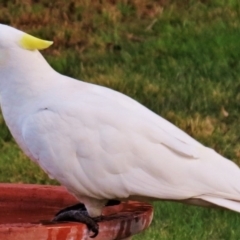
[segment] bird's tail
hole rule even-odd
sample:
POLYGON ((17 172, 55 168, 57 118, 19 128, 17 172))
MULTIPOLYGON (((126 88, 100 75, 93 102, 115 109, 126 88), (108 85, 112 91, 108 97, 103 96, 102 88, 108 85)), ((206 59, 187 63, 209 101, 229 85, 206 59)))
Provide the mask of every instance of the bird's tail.
POLYGON ((240 201, 232 200, 221 198, 219 198, 211 196, 203 196, 201 199, 216 206, 228 209, 233 211, 240 212, 240 201))
MULTIPOLYGON (((177 200, 178 203, 179 202, 186 204, 195 205, 204 207, 208 207, 223 208, 238 212, 240 212, 240 201, 226 199, 217 197, 209 196, 201 196, 201 198, 193 198, 181 200, 177 200)), ((176 200, 172 200, 175 201, 177 201, 176 200)))
POLYGON ((196 169, 195 176, 200 176, 200 178, 206 187, 206 192, 194 197, 190 199, 189 203, 192 203, 197 205, 208 206, 206 205, 216 206, 232 210, 240 213, 240 169, 236 164, 220 155, 211 149, 207 149, 207 154, 210 158, 202 166, 202 170, 200 166, 196 169), (204 167, 209 166, 206 168, 204 167))

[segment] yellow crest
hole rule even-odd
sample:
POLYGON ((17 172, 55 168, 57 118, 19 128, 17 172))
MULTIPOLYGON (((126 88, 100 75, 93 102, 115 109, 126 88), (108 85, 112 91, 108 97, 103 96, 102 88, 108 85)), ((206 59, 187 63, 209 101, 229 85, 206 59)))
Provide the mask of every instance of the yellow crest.
POLYGON ((40 50, 48 48, 49 46, 53 44, 53 42, 52 41, 48 41, 37 38, 32 36, 28 34, 24 34, 20 41, 20 45, 25 49, 30 50, 40 50))

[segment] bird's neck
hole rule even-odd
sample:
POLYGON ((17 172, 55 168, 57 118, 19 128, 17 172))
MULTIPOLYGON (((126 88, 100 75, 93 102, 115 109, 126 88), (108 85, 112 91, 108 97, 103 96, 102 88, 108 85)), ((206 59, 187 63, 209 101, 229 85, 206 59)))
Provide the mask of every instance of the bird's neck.
POLYGON ((47 88, 50 83, 51 85, 51 75, 56 74, 56 73, 49 65, 46 61, 38 51, 33 52, 28 50, 24 55, 18 54, 10 55, 6 56, 8 64, 0 64, 0 94, 1 98, 5 98, 5 97, 9 98, 9 95, 21 95, 26 97, 35 93, 40 92, 47 88))
POLYGON ((12 108, 18 108, 29 103, 35 99, 47 90, 51 86, 53 79, 56 79, 56 73, 49 65, 38 51, 34 52, 28 51, 23 54, 6 55, 8 64, 0 64, 0 101, 2 108, 2 110, 12 108))

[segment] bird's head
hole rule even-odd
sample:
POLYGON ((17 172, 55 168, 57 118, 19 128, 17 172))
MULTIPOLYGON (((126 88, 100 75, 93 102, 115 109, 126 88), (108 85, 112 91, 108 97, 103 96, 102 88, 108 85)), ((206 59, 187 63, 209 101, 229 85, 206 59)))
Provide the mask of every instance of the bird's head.
POLYGON ((52 41, 48 41, 37 38, 30 35, 14 28, 6 25, 0 24, 0 49, 4 50, 11 49, 21 48, 22 49, 32 51, 37 50, 41 50, 49 47, 53 43, 52 41))
POLYGON ((41 50, 49 47, 53 42, 40 39, 32 36, 22 31, 16 29, 12 27, 6 25, 0 24, 0 85, 4 82, 8 84, 17 78, 28 79, 26 78, 27 74, 29 79, 33 78, 33 75, 39 74, 47 69, 51 68, 44 58, 38 50, 41 50))
POLYGON ((6 25, 0 24, 0 87, 0 91, 4 88, 3 85, 6 87, 10 84, 16 84, 16 82, 23 82, 27 80, 35 79, 42 79, 44 75, 44 72, 49 71, 51 67, 44 58, 38 50, 41 50, 49 47, 53 42, 40 39, 32 36, 26 33, 6 25))

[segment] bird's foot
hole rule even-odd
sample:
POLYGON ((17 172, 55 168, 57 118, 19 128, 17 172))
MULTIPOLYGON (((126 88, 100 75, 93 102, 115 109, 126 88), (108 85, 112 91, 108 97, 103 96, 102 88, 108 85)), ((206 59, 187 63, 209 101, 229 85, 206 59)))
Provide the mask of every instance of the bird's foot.
MULTIPOLYGON (((85 207, 84 204, 80 203, 73 205, 65 208, 61 210, 57 213, 52 221, 54 222, 65 221, 69 221, 80 222, 86 224, 89 230, 93 232, 93 235, 89 237, 93 238, 97 236, 99 231, 99 227, 97 221, 98 223, 101 219, 101 216, 96 218, 92 218, 89 216, 85 207)), ((116 200, 109 200, 106 205, 107 206, 114 206, 120 204, 120 201, 116 200)))
POLYGON ((79 203, 72 205, 62 209, 54 215, 57 216, 62 213, 67 212, 71 210, 78 210, 84 212, 86 212, 87 215, 87 211, 84 204, 80 203, 79 203))
POLYGON ((59 211, 52 221, 55 222, 63 221, 67 221, 80 222, 86 224, 89 230, 93 232, 93 235, 89 237, 93 238, 97 236, 99 231, 99 227, 97 221, 97 219, 94 219, 88 216, 88 214, 86 210, 78 209, 73 210, 69 209, 69 210, 64 209, 63 212, 61 209, 60 213, 59 211))

